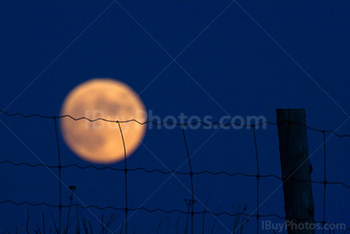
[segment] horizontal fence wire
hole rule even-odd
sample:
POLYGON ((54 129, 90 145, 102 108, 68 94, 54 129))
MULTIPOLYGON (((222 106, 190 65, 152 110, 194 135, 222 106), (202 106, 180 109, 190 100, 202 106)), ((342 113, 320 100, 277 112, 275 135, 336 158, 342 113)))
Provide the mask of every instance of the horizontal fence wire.
MULTIPOLYGON (((218 176, 222 175, 231 177, 242 176, 255 178, 259 176, 261 178, 274 178, 283 182, 285 179, 275 174, 250 174, 242 172, 236 172, 234 173, 226 171, 214 171, 204 170, 199 172, 193 171, 192 174, 195 175, 200 175, 207 174, 213 176, 218 176)), ((128 172, 135 172, 140 171, 146 173, 158 173, 166 175, 170 174, 185 175, 191 175, 191 172, 184 172, 175 170, 171 170, 167 171, 158 169, 148 169, 140 167, 135 168, 128 168, 128 172)), ((100 170, 111 170, 115 171, 124 172, 124 168, 116 168, 108 166, 100 166, 90 165, 84 166, 76 164, 68 164, 66 165, 62 165, 61 168, 77 168, 83 170, 89 169, 100 170)), ((0 161, 0 165, 4 164, 8 164, 15 167, 22 166, 26 166, 35 168, 36 167, 46 167, 52 169, 58 169, 60 166, 49 165, 41 163, 32 164, 25 162, 20 162, 18 163, 6 160, 7 161, 0 161)), ((335 181, 327 181, 327 184, 332 185, 339 185, 345 188, 350 189, 350 184, 343 183, 338 181, 334 182, 335 181)), ((324 181, 310 180, 295 180, 292 182, 309 182, 317 184, 324 184, 324 181)))
MULTIPOLYGON (((262 218, 274 217, 278 219, 304 221, 298 217, 288 217, 274 213, 264 214, 260 214, 260 179, 267 178, 272 178, 280 180, 283 184, 287 180, 297 183, 307 181, 316 184, 323 184, 323 199, 322 220, 313 222, 323 224, 339 224, 326 222, 326 185, 339 185, 350 190, 350 185, 340 181, 327 181, 326 172, 326 133, 330 133, 340 138, 350 138, 350 134, 341 135, 335 131, 318 129, 304 124, 287 121, 282 121, 291 124, 296 124, 301 125, 310 130, 322 133, 323 137, 324 173, 323 181, 309 180, 293 180, 289 178, 284 178, 275 174, 260 174, 259 165, 259 157, 257 145, 256 127, 266 124, 277 126, 278 123, 267 121, 249 125, 232 122, 223 124, 218 122, 205 123, 200 121, 189 123, 174 123, 169 121, 159 122, 149 121, 141 122, 135 119, 123 120, 124 121, 106 119, 102 118, 92 119, 85 117, 81 117, 77 118, 70 115, 52 116, 37 114, 10 113, 0 110, 0 115, 3 114, 9 117, 15 117, 32 118, 34 117, 54 120, 57 145, 58 161, 58 165, 47 165, 43 163, 32 164, 27 162, 15 162, 8 160, 0 161, 0 165, 9 165, 14 167, 25 166, 33 168, 42 167, 46 167, 50 169, 58 169, 60 179, 61 177, 61 170, 67 168, 74 168, 82 170, 91 169, 102 171, 109 170, 124 172, 125 180, 124 186, 125 196, 125 207, 105 206, 72 204, 63 206, 62 202, 61 181, 59 181, 59 205, 44 202, 36 203, 25 201, 19 202, 11 200, 1 200, 0 204, 9 204, 17 206, 27 206, 36 207, 43 206, 47 207, 58 208, 59 212, 59 217, 61 220, 61 212, 62 208, 77 207, 81 209, 90 209, 105 210, 110 209, 125 212, 125 220, 123 225, 125 226, 125 233, 128 233, 128 212, 140 210, 149 213, 159 212, 165 214, 177 213, 182 214, 191 215, 191 233, 194 234, 193 219, 193 215, 210 214, 216 217, 224 215, 234 217, 238 216, 255 217, 257 221, 257 228, 256 233, 259 234, 259 219, 262 218), (205 170, 201 171, 193 172, 185 132, 183 126, 198 125, 209 126, 216 125, 224 127, 232 125, 247 127, 251 127, 253 130, 254 144, 256 160, 256 174, 250 174, 242 172, 214 171, 205 170), (114 123, 118 124, 124 148, 124 159, 125 163, 124 168, 117 168, 109 166, 101 166, 89 165, 85 166, 74 164, 61 165, 61 159, 59 142, 58 138, 57 119, 69 118, 75 121, 86 120, 91 122, 102 121, 114 123), (160 125, 168 124, 172 125, 181 126, 183 135, 187 158, 189 165, 189 172, 184 172, 176 170, 170 170, 166 171, 158 169, 147 169, 142 167, 134 168, 127 168, 127 162, 126 151, 122 128, 121 124, 133 122, 143 125, 147 124, 160 125), (257 183, 256 200, 256 214, 249 214, 242 212, 235 213, 225 212, 212 212, 207 209, 200 211, 194 211, 195 196, 194 195, 193 176, 198 175, 204 175, 218 176, 222 175, 232 177, 241 176, 255 178, 257 183), (189 203, 187 211, 176 209, 167 210, 160 208, 151 209, 143 206, 135 208, 128 207, 127 173, 140 171, 149 174, 153 173, 168 174, 176 174, 190 177, 191 187, 191 199, 189 203)), ((346 227, 345 231, 350 231, 350 228, 346 227)))
MULTIPOLYGON (((173 209, 167 210, 160 208, 150 209, 146 207, 142 206, 135 208, 128 208, 129 211, 133 211, 142 210, 148 213, 153 213, 158 212, 166 214, 176 213, 192 215, 192 211, 186 211, 178 209, 173 209)), ((127 209, 124 207, 106 206, 88 205, 73 204, 69 205, 62 205, 62 208, 77 207, 81 209, 91 209, 91 208, 99 210, 107 210, 109 209, 119 211, 124 211, 127 209)), ((218 212, 214 212, 207 210, 201 211, 194 211, 193 213, 197 215, 204 214, 210 214, 217 217, 225 215, 232 217, 243 215, 241 216, 257 217, 257 215, 241 212, 233 213, 225 211, 218 212)), ((12 200, 5 200, 0 202, 0 204, 10 204, 14 205, 19 206, 25 205, 33 207, 43 206, 55 208, 59 208, 59 205, 44 202, 34 203, 26 201, 21 202, 17 202, 12 200)), ((286 216, 281 215, 274 213, 268 214, 260 214, 259 217, 264 218, 271 217, 275 217, 279 219, 286 219, 286 216)), ((287 217, 289 218, 302 221, 307 219, 303 219, 295 217, 287 217)), ((323 223, 323 221, 315 221, 315 223, 323 223)))
MULTIPOLYGON (((9 113, 0 109, 0 115, 3 114, 10 117, 19 116, 25 118, 30 118, 35 117, 47 119, 54 118, 60 119, 65 118, 69 118, 76 121, 82 120, 86 120, 90 122, 102 121, 114 123, 118 122, 122 124, 125 123, 135 122, 141 125, 151 124, 159 126, 162 125, 167 124, 179 126, 185 126, 196 125, 200 124, 204 126, 211 126, 215 125, 225 127, 232 125, 244 127, 260 126, 265 124, 278 126, 278 123, 269 121, 263 121, 259 123, 249 125, 247 124, 242 124, 234 122, 229 122, 224 124, 219 122, 212 122, 208 123, 200 121, 196 121, 189 123, 176 123, 169 121, 156 122, 154 121, 146 121, 142 122, 135 119, 123 120, 117 121, 119 120, 113 120, 102 118, 91 119, 87 117, 74 117, 70 115, 65 115, 55 116, 36 114, 28 114, 28 115, 21 113, 9 113)), ((331 133, 340 138, 350 138, 350 134, 346 134, 344 135, 340 134, 333 130, 329 130, 319 129, 303 124, 290 121, 281 121, 281 123, 286 122, 292 124, 298 124, 304 126, 308 129, 319 132, 331 133)))

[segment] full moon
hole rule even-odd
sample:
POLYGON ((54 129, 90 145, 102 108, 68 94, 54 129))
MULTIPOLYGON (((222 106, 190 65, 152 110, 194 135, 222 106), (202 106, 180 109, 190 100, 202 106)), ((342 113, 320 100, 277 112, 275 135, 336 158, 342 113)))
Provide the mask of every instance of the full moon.
MULTIPOLYGON (((146 114, 144 105, 136 93, 127 85, 119 81, 104 78, 102 79, 93 79, 83 83, 73 89, 65 99, 61 111, 61 115, 69 115, 77 119, 83 117, 90 119, 96 119, 101 118, 115 121, 113 122, 108 122, 101 120, 91 122, 85 119, 76 120, 66 117, 60 119, 60 126, 63 138, 70 149, 76 154, 83 159, 90 162, 102 164, 109 164, 124 160, 124 148, 120 130, 117 121, 123 121, 133 119, 143 123, 146 119, 146 114)), ((145 126, 130 120, 130 122, 120 123, 125 143, 126 151, 126 156, 130 156, 137 148, 143 139, 146 130, 145 126)))

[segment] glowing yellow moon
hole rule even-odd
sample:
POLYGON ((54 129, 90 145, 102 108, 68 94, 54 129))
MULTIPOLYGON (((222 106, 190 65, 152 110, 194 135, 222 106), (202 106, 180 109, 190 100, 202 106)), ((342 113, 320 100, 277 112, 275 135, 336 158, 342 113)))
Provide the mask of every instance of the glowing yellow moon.
MULTIPOLYGON (((142 102, 138 96, 130 87, 123 83, 112 79, 93 79, 79 85, 70 92, 66 98, 62 106, 61 115, 70 115, 75 118, 86 117, 90 119, 104 118, 105 119, 119 121, 135 119, 143 123, 146 119, 145 108, 142 102)), ((118 123, 101 121, 91 122, 84 119, 75 121, 70 118, 60 118, 60 125, 62 134, 65 141, 71 150, 83 159, 95 163, 108 164, 124 160, 124 150, 120 131, 118 123)), ((145 125, 141 125, 133 121, 126 123, 120 123, 125 141, 127 156, 131 155, 137 148, 143 139, 146 129, 145 125)))

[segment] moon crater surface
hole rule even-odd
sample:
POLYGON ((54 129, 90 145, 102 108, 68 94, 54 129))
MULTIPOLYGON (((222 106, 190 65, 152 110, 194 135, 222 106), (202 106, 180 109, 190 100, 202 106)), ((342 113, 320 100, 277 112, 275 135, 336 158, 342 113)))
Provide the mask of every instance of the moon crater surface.
MULTIPOLYGON (((136 119, 140 122, 146 122, 146 113, 144 105, 136 93, 127 85, 119 81, 104 78, 102 79, 93 79, 83 83, 73 89, 65 99, 61 111, 61 115, 69 115, 75 118, 85 117, 91 119, 96 119, 101 118, 115 121, 113 122, 108 122, 100 120, 92 122, 85 119, 77 120, 77 121, 67 117, 60 119, 60 128, 65 142, 74 153, 83 159, 90 162, 101 164, 109 164, 124 160, 124 149, 120 130, 117 121, 123 121, 132 119, 136 119)), ((146 128, 144 125, 132 121, 125 123, 120 123, 124 137, 127 157, 131 155, 137 148, 140 144, 145 134, 146 128)))

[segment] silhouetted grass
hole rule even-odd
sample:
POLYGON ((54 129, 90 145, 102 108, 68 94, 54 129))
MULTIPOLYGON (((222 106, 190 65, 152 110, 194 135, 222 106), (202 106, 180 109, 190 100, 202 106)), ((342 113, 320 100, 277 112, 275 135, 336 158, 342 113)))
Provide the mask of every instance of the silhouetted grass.
MULTIPOLYGON (((114 214, 109 215, 106 220, 105 215, 101 215, 101 224, 100 228, 93 228, 91 221, 86 218, 80 211, 79 207, 75 206, 76 208, 75 212, 73 212, 73 197, 76 186, 70 186, 71 190, 71 194, 69 197, 69 205, 67 211, 61 213, 67 215, 61 219, 66 221, 62 228, 62 234, 67 234, 71 233, 80 234, 108 234, 112 232, 122 234, 124 230, 124 219, 120 220, 121 224, 119 230, 112 229, 112 226, 118 221, 118 215, 114 214)), ((14 232, 10 232, 10 230, 6 229, 5 233, 22 233, 49 234, 60 234, 58 225, 52 213, 51 212, 49 218, 43 212, 40 221, 34 221, 31 217, 30 209, 28 209, 27 213, 25 229, 23 231, 16 227, 14 232)), ((158 234, 165 233, 169 233, 169 230, 173 230, 178 234, 183 233, 179 231, 180 215, 176 220, 174 229, 171 229, 169 222, 169 217, 166 217, 166 222, 164 222, 164 214, 159 221, 154 233, 158 234), (164 232, 160 232, 163 228, 164 232), (166 224, 164 229, 164 223, 166 224)), ((232 234, 242 234, 244 225, 250 220, 239 215, 234 217, 232 234)), ((203 234, 208 233, 213 234, 215 230, 217 219, 213 221, 210 231, 206 232, 205 229, 206 223, 205 219, 206 213, 203 213, 201 224, 202 228, 201 233, 203 234)), ((190 218, 190 214, 186 214, 185 225, 183 232, 185 234, 189 234, 190 218)), ((232 206, 238 213, 247 211, 247 205, 240 205, 236 207, 232 206)), ((188 211, 191 210, 192 201, 190 200, 184 199, 188 211)), ((204 211, 206 211, 208 200, 206 200, 204 211)), ((220 206, 216 212, 220 212, 222 206, 220 206)), ((135 233, 135 229, 132 229, 132 233, 135 233)), ((198 233, 199 230, 195 232, 198 233)))

